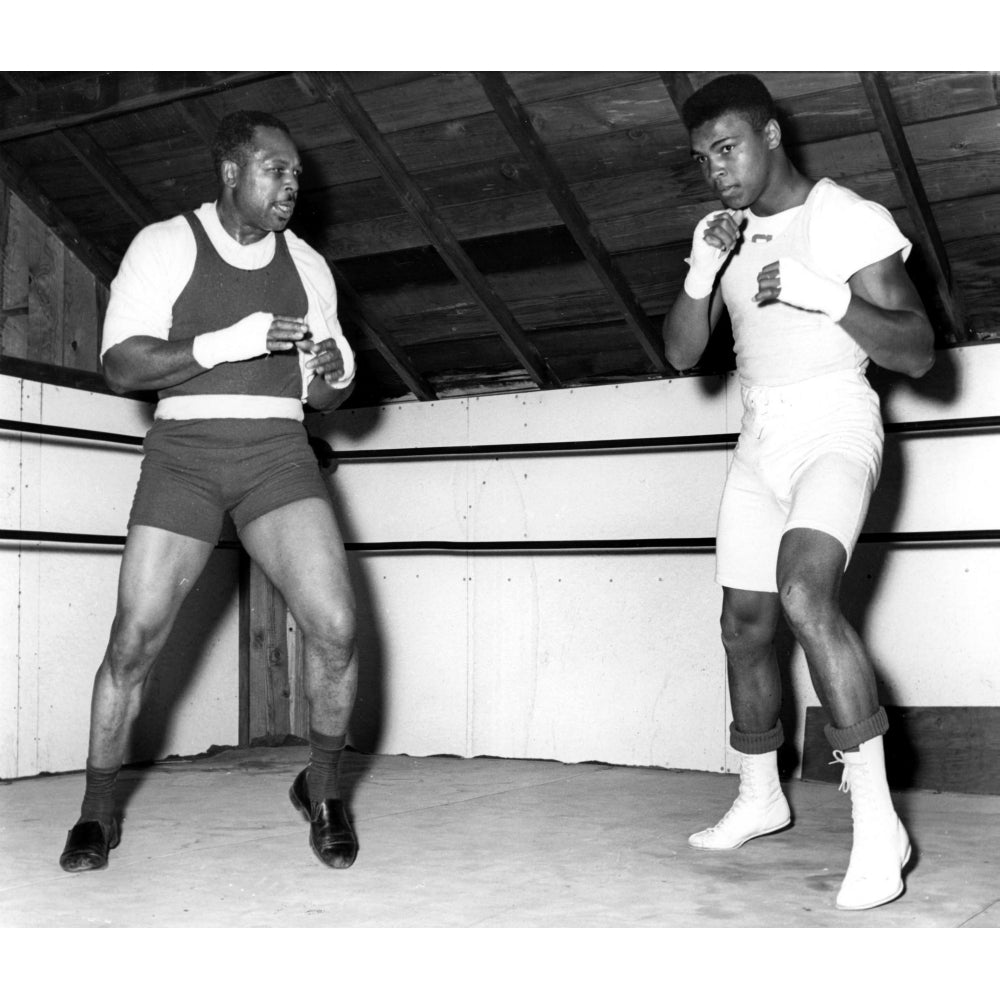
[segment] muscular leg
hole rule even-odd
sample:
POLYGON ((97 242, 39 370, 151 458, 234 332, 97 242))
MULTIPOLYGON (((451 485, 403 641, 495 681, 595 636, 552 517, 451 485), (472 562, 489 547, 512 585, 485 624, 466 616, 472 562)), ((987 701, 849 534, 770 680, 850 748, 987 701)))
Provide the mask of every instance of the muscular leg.
POLYGON ((347 868, 353 864, 359 847, 346 812, 339 787, 339 762, 357 689, 358 663, 355 636, 355 605, 343 544, 330 506, 319 498, 299 500, 253 520, 240 533, 248 552, 283 595, 302 632, 306 692, 310 710, 310 758, 308 767, 296 778, 289 792, 292 803, 310 821, 310 847, 322 863, 332 868, 347 868))
POLYGON ((794 635, 804 651, 815 689, 835 728, 845 729, 872 717, 879 709, 874 671, 857 634, 844 617, 839 606, 839 590, 845 566, 845 551, 842 544, 829 534, 814 529, 794 528, 784 535, 779 549, 777 575, 781 605, 794 635))
POLYGON ((138 525, 128 533, 119 579, 117 608, 107 649, 95 678, 92 697, 86 787, 80 817, 69 834, 59 865, 66 871, 78 872, 102 868, 107 864, 108 851, 118 844, 118 825, 114 815, 114 786, 124 758, 132 724, 139 711, 143 687, 184 599, 201 572, 214 545, 153 527, 138 525))
POLYGON ((130 727, 139 711, 142 691, 154 661, 164 644, 184 599, 201 573, 214 547, 210 543, 149 526, 137 525, 130 532, 126 543, 119 580, 118 605, 106 653, 96 675, 92 697, 89 760, 96 768, 107 769, 120 767, 126 750, 130 727))
POLYGON ((300 500, 252 520, 240 534, 246 550, 282 594, 303 635, 305 686, 310 709, 310 727, 323 734, 341 734, 346 732, 357 689, 358 664, 355 640, 355 604, 343 544, 330 506, 318 498, 300 500))
POLYGON ((777 725, 781 706, 781 682, 773 643, 779 611, 777 594, 724 588, 721 624, 723 645, 726 651, 730 698, 735 729, 744 733, 763 733, 771 730, 777 725))
POLYGON ((718 824, 690 836, 689 843, 696 848, 706 850, 727 850, 737 848, 750 839, 780 830, 790 823, 790 809, 780 786, 777 765, 777 748, 781 742, 780 724, 781 688, 773 642, 779 611, 777 594, 724 588, 722 620, 722 637, 727 656, 727 667, 733 719, 730 743, 741 755, 740 784, 737 799, 718 824))
POLYGON ((844 547, 835 538, 821 531, 797 527, 785 533, 779 550, 778 575, 781 603, 794 634, 804 650, 814 686, 833 723, 825 731, 837 758, 844 763, 843 785, 851 794, 853 835, 849 866, 836 900, 839 909, 866 909, 893 900, 903 891, 902 873, 911 854, 908 836, 894 809, 886 775, 882 734, 889 728, 884 711, 879 705, 874 671, 859 638, 840 612, 838 597, 845 561, 844 547))

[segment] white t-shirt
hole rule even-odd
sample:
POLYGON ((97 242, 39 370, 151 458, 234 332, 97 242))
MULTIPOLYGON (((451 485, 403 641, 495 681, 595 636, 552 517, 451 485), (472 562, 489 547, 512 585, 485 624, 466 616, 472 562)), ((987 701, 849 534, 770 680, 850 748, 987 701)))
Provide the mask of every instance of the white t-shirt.
POLYGON ((758 290, 757 276, 763 267, 781 257, 791 257, 823 277, 845 284, 855 272, 901 251, 905 261, 912 247, 886 209, 825 178, 815 184, 803 205, 763 218, 748 211, 742 240, 727 265, 721 280, 722 295, 732 321, 738 374, 743 385, 778 386, 845 369, 866 370, 868 357, 854 339, 824 313, 803 310, 779 301, 763 304, 752 301, 758 290))
MULTIPOLYGON (((189 223, 180 215, 143 228, 132 241, 111 284, 111 293, 103 330, 102 357, 113 346, 132 336, 149 336, 169 340, 173 305, 192 275, 197 255, 197 244, 189 223)), ((342 388, 352 382, 355 372, 355 356, 342 331, 337 314, 337 293, 330 269, 321 255, 290 231, 284 233, 290 255, 303 284, 308 304, 306 320, 316 342, 333 337, 344 358, 345 374, 337 385, 342 388)), ((195 212, 213 246, 228 265, 246 270, 257 270, 271 263, 275 249, 275 237, 272 232, 258 242, 242 245, 228 234, 219 220, 214 201, 200 206, 195 212)), ((311 356, 299 353, 303 374, 303 400, 306 394, 307 376, 313 376, 303 366, 311 356)))

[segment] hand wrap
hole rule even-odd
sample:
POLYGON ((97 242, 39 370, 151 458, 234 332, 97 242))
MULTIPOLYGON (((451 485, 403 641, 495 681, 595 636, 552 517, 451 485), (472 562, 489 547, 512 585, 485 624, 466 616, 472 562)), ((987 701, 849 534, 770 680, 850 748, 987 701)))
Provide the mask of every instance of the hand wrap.
POLYGON ((852 295, 849 285, 819 276, 794 258, 779 258, 779 284, 778 299, 790 305, 809 311, 823 312, 836 322, 840 321, 847 312, 852 295))
POLYGON ((267 347, 268 335, 273 318, 271 313, 255 312, 227 328, 197 335, 192 339, 192 353, 196 362, 204 368, 210 369, 221 363, 246 360, 269 353, 267 347))
POLYGON ((684 291, 693 299, 705 298, 712 292, 716 277, 732 250, 714 247, 705 240, 705 235, 711 222, 721 215, 728 214, 738 227, 743 221, 743 212, 728 210, 724 212, 715 211, 708 214, 697 225, 694 232, 690 257, 685 260, 690 266, 684 282, 684 291))

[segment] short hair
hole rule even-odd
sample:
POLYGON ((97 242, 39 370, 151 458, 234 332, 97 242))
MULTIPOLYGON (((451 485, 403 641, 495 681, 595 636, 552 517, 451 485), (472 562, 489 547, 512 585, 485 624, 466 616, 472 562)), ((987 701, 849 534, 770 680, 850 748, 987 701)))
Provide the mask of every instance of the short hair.
POLYGON ((232 160, 243 166, 247 163, 251 152, 254 147, 254 133, 256 128, 261 127, 279 129, 291 139, 291 132, 281 120, 268 113, 260 111, 237 111, 226 116, 220 121, 212 146, 212 156, 216 176, 221 179, 221 167, 224 160, 232 160))
POLYGON ((717 77, 691 95, 683 106, 681 114, 685 127, 690 132, 727 113, 737 113, 744 117, 756 131, 762 130, 769 120, 778 118, 778 109, 770 93, 757 76, 747 73, 737 73, 717 77))

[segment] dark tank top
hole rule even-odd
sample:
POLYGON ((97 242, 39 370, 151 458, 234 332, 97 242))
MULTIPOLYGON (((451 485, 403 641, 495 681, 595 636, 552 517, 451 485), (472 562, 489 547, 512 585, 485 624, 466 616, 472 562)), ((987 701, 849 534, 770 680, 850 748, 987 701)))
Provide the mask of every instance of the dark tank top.
MULTIPOLYGON (((284 316, 305 317, 308 306, 305 290, 282 232, 275 232, 275 251, 269 265, 255 270, 241 269, 227 264, 215 249, 197 216, 191 211, 184 215, 194 234, 197 250, 193 273, 174 304, 169 340, 187 340, 201 333, 227 328, 252 313, 261 311, 284 316)), ((302 382, 297 350, 286 351, 248 360, 221 364, 182 383, 160 391, 160 398, 186 395, 237 394, 301 398, 302 382)))

